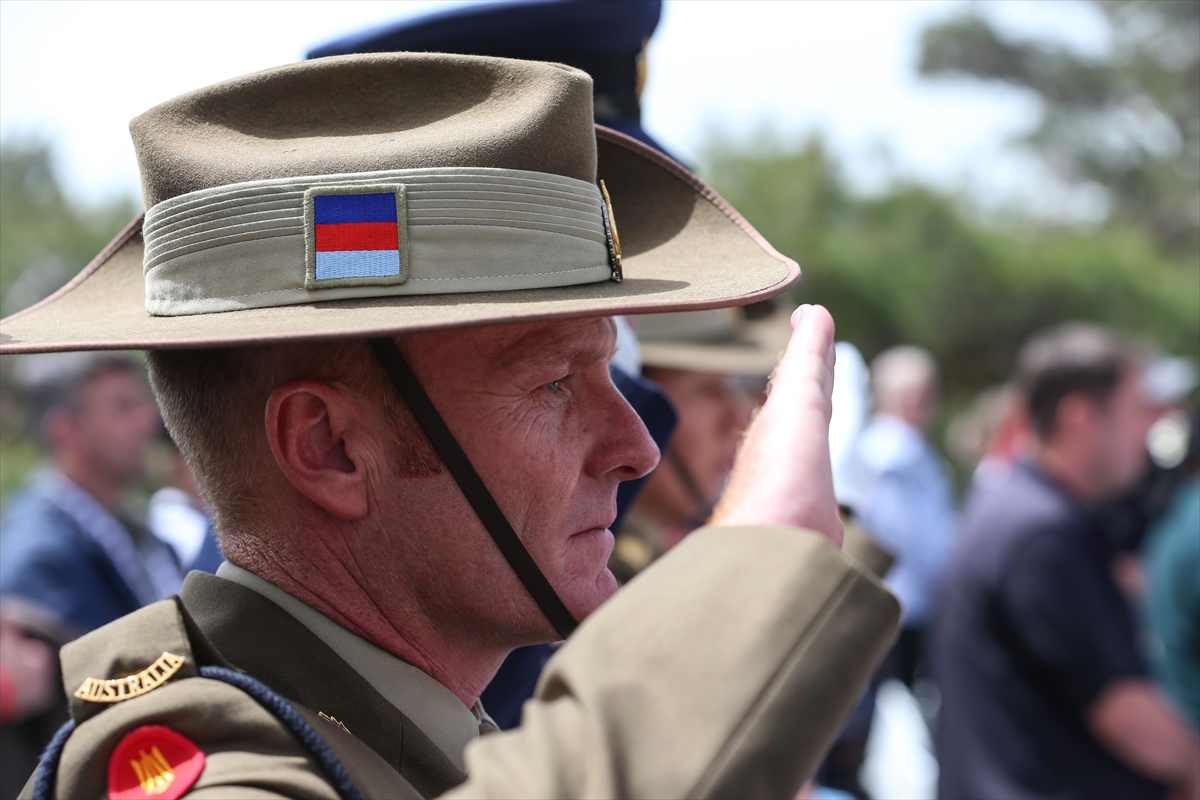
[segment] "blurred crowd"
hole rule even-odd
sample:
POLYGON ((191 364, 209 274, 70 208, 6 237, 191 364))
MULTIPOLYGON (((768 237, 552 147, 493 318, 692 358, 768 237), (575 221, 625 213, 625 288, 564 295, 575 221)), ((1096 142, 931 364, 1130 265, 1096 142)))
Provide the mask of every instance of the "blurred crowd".
MULTIPOLYGON (((921 348, 901 344, 878 354, 868 366, 852 344, 839 343, 830 455, 846 531, 846 552, 875 571, 902 602, 902 632, 808 791, 815 797, 871 796, 861 780, 881 686, 903 686, 919 708, 935 745, 940 797, 1076 796, 1161 797, 1173 790, 1195 797, 1200 719, 1200 482, 1194 365, 1094 323, 1069 323, 1036 336, 1022 348, 1008 384, 988 390, 947 428, 951 451, 974 467, 962 492, 930 433, 940 416, 939 365, 921 348)), ((118 353, 22 356, 13 378, 49 457, 5 503, 0 548, 0 738, 3 748, 4 796, 14 796, 67 710, 55 651, 65 643, 177 590, 187 569, 214 571, 222 559, 194 475, 164 434, 139 364, 118 353), (140 508, 130 500, 149 484, 156 489, 140 508)), ((769 374, 790 330, 789 309, 763 304, 743 309, 627 318, 611 371, 659 441, 663 457, 615 526, 611 569, 622 583, 629 582, 706 520, 718 502, 742 433, 768 389, 769 374)), ((484 699, 502 728, 514 726, 552 645, 514 654, 484 699)))
MULTIPOLYGON (((946 425, 937 360, 925 349, 902 343, 865 358, 850 342, 838 343, 830 456, 846 534, 845 552, 879 575, 902 605, 902 632, 804 795, 817 798, 868 798, 879 785, 863 779, 881 697, 900 689, 918 709, 937 763, 936 794, 941 797, 1200 797, 1200 466, 1195 364, 1096 323, 1070 322, 1037 334, 1023 345, 1005 384, 988 389, 946 425)), ((21 356, 10 375, 46 459, 4 503, 0 534, 0 798, 16 796, 49 739, 68 716, 56 652, 63 644, 177 591, 188 569, 215 571, 223 558, 194 474, 166 436, 139 363, 118 353, 21 356)), ((630 583, 708 519, 719 502, 743 432, 769 390, 769 376, 790 332, 790 307, 761 303, 738 309, 623 318, 612 377, 659 443, 662 461, 648 477, 622 486, 610 568, 621 584, 630 583)), ((482 699, 501 728, 514 726, 553 645, 516 650, 482 699)), ((581 62, 596 77, 597 119, 657 147, 636 122, 644 61, 637 72, 619 73, 581 62)), ((393 30, 382 44, 369 37, 334 45, 370 49, 423 49, 428 30, 393 30)), ((630 33, 640 48, 658 23, 657 5, 630 33)), ((571 61, 570 47, 555 41, 552 60, 571 61)), ((457 40, 438 43, 447 51, 475 52, 457 40)), ((505 52, 499 54, 541 59, 541 52, 505 52)))

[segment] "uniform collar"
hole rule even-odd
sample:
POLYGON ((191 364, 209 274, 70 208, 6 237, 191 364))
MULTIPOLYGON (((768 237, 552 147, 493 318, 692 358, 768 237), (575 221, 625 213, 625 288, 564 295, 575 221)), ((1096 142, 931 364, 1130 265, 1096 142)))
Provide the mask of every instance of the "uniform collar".
POLYGON ((389 702, 415 723, 459 769, 465 771, 463 752, 466 746, 481 734, 496 731, 497 727, 478 702, 469 710, 449 689, 421 670, 346 629, 325 615, 252 572, 225 561, 217 570, 217 576, 254 591, 280 607, 332 649, 389 702))

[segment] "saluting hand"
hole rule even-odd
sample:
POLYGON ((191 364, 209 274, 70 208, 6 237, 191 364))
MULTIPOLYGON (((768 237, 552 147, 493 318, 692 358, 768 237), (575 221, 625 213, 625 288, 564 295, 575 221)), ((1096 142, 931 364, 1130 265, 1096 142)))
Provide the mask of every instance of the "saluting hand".
POLYGON ((834 494, 828 437, 834 372, 834 321, 823 306, 802 305, 792 315, 793 333, 786 351, 773 376, 770 394, 746 433, 726 490, 710 523, 717 525, 784 525, 808 529, 823 534, 840 549, 843 535, 834 494))

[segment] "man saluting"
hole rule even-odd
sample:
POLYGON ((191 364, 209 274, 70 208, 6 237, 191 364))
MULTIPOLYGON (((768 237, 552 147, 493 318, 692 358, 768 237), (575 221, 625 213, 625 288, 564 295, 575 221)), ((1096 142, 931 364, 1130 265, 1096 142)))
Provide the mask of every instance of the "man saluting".
POLYGON ((148 212, 61 293, 3 322, 4 351, 143 347, 166 423, 198 475, 229 561, 215 577, 192 573, 180 594, 78 639, 61 656, 73 717, 45 753, 27 796, 270 797, 792 795, 809 773, 892 636, 897 614, 894 598, 842 556, 826 444, 832 359, 832 322, 823 308, 806 308, 714 521, 619 596, 607 567, 617 483, 645 474, 658 458, 645 430, 608 378, 615 333, 607 315, 749 303, 786 290, 799 273, 708 188, 678 166, 628 137, 593 127, 589 78, 561 65, 445 55, 394 54, 322 59, 237 79, 166 102, 132 123, 148 212), (516 733, 478 738, 493 727, 476 698, 511 648, 565 637, 516 733))

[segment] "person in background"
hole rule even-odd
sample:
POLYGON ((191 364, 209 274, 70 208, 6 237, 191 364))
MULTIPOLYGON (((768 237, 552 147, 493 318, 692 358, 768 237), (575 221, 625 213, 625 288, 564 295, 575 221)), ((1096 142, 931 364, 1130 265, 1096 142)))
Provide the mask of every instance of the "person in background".
POLYGON ((895 555, 879 543, 876 537, 861 523, 859 510, 870 496, 873 478, 858 451, 858 440, 867 424, 870 406, 870 372, 859 350, 850 342, 837 342, 835 348, 836 359, 834 368, 833 411, 830 423, 830 446, 834 488, 845 530, 843 553, 855 559, 881 579, 886 577, 895 561, 895 555))
POLYGON ((881 679, 897 678, 912 688, 923 654, 926 628, 931 619, 952 546, 956 520, 953 495, 946 465, 925 437, 939 405, 938 369, 930 353, 913 346, 898 346, 882 352, 871 364, 871 376, 876 414, 858 439, 858 454, 872 476, 871 486, 858 511, 862 524, 897 558, 885 582, 901 601, 903 632, 881 670, 881 679))
POLYGON ((0 597, 0 800, 9 800, 18 796, 27 775, 36 767, 40 754, 55 732, 68 718, 66 697, 60 687, 61 673, 58 667, 57 650, 64 644, 78 637, 79 632, 42 608, 15 597, 0 597))
POLYGON ((1146 436, 1146 448, 1150 456, 1150 463, 1141 480, 1130 490, 1106 502, 1096 516, 1115 554, 1114 566, 1119 584, 1136 607, 1145 602, 1147 588, 1142 559, 1145 539, 1153 522, 1166 514, 1179 489, 1190 480, 1190 470, 1184 462, 1189 444, 1189 421, 1186 401, 1197 384, 1196 368, 1189 358, 1159 355, 1148 362, 1142 382, 1142 391, 1152 410, 1155 421, 1146 436))
POLYGON ((625 0, 615 3, 568 0, 517 0, 510 2, 453 5, 437 11, 351 33, 310 49, 306 57, 311 59, 359 53, 404 52, 432 52, 488 56, 561 63, 587 72, 593 81, 593 114, 597 123, 631 137, 663 153, 670 155, 641 125, 641 95, 647 79, 646 48, 660 21, 663 0, 625 0))
POLYGON ((18 362, 14 375, 51 455, 50 464, 34 473, 19 494, 11 500, 0 527, 0 623, 3 651, 0 655, 0 754, 4 764, 3 797, 14 796, 59 724, 66 720, 66 701, 58 676, 57 649, 76 637, 180 590, 182 579, 173 551, 133 518, 124 505, 127 490, 144 475, 147 446, 159 425, 158 416, 143 380, 131 362, 113 353, 92 352, 29 356, 18 362))
POLYGON ((1165 514, 1152 525, 1143 549, 1146 582, 1145 616, 1149 631, 1156 645, 1153 663, 1156 680, 1168 696, 1184 714, 1194 729, 1200 729, 1200 414, 1193 414, 1189 448, 1181 468, 1186 476, 1177 488, 1165 514))
MULTIPOLYGON (((836 355, 830 426, 831 463, 835 494, 845 530, 843 553, 868 567, 881 580, 885 579, 895 560, 894 555, 878 543, 859 521, 858 510, 870 496, 872 476, 858 452, 858 440, 867 424, 871 403, 869 370, 859 350, 849 342, 837 342, 835 350, 836 355)), ((811 797, 815 800, 865 799, 870 796, 858 777, 864 763, 876 705, 876 690, 872 680, 828 752, 817 774, 811 797)))
POLYGON ((974 400, 969 408, 950 422, 946 438, 948 447, 959 464, 971 471, 971 490, 1003 484, 1016 461, 1024 455, 1030 441, 1029 425, 1020 394, 1011 384, 1005 383, 987 387, 974 400))
POLYGON ((708 520, 723 490, 743 433, 756 406, 761 402, 767 379, 787 341, 789 315, 765 303, 731 309, 651 315, 634 318, 640 344, 644 375, 662 389, 678 415, 678 426, 617 534, 609 568, 622 585, 708 520))
POLYGON ((159 427, 159 417, 142 378, 131 362, 111 352, 85 352, 28 356, 17 365, 16 380, 34 409, 39 429, 51 453, 50 465, 34 474, 20 495, 12 500, 3 521, 3 546, 0 550, 0 595, 18 597, 40 606, 84 633, 178 591, 183 579, 173 550, 132 517, 125 505, 127 491, 145 474, 147 446, 159 427))
POLYGON ((188 570, 197 569, 214 574, 223 559, 218 543, 212 533, 211 515, 201 495, 199 484, 194 472, 188 464, 167 432, 163 429, 162 438, 165 445, 166 457, 161 476, 164 485, 151 496, 147 510, 147 524, 155 535, 172 546, 180 563, 188 570))
POLYGON ((1029 413, 1034 439, 1029 457, 1018 462, 1004 484, 974 493, 968 502, 959 544, 940 609, 933 663, 943 699, 939 722, 939 795, 946 798, 1037 797, 1164 798, 1168 788, 1194 798, 1200 790, 1200 742, 1154 689, 1141 654, 1134 612, 1113 579, 1111 547, 1092 514, 1099 504, 1134 485, 1147 468, 1145 440, 1154 412, 1142 390, 1143 356, 1116 334, 1100 326, 1072 322, 1033 338, 1019 354, 1015 381, 1029 413))

